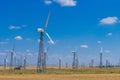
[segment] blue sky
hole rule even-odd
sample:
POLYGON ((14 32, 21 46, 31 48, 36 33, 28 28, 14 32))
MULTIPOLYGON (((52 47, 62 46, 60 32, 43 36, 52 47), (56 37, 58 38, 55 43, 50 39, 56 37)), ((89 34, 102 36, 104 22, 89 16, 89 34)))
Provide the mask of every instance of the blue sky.
POLYGON ((29 53, 29 56, 36 61, 36 57, 38 52, 38 45, 39 33, 35 31, 37 28, 45 26, 44 25, 49 11, 51 14, 48 26, 46 30, 54 41, 56 43, 53 45, 48 43, 49 39, 48 39, 45 34, 44 40, 45 38, 45 48, 48 48, 48 59, 47 63, 50 64, 57 64, 58 60, 56 59, 61 58, 63 62, 63 64, 67 63, 71 64, 72 62, 72 51, 77 49, 77 50, 79 57, 79 63, 82 64, 89 64, 90 60, 93 59, 95 60, 95 64, 99 64, 99 57, 100 47, 103 47, 103 61, 105 65, 105 60, 107 59, 113 64, 117 64, 120 57, 119 50, 120 45, 119 40, 120 42, 119 32, 120 34, 120 13, 119 9, 120 5, 119 6, 120 1, 118 0, 3 0, 5 1, 0 1, 0 51, 1 59, 5 58, 7 55, 9 60, 10 51, 15 43, 15 47, 16 55, 21 55, 23 56, 29 53))

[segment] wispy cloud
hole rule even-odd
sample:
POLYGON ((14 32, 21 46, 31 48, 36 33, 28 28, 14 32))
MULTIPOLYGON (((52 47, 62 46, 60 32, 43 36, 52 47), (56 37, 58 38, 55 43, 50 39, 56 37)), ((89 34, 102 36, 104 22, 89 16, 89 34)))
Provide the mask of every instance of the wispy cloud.
POLYGON ((75 0, 55 0, 53 1, 61 5, 62 6, 76 6, 77 5, 77 1, 75 0))
POLYGON ((7 38, 4 40, 8 41, 11 39, 7 38))
POLYGON ((45 2, 44 0, 45 4, 49 5, 53 3, 52 2, 51 0, 45 0, 45 2))
POLYGON ((81 48, 88 48, 88 45, 80 45, 81 48))
POLYGON ((17 40, 21 40, 24 39, 20 36, 17 36, 13 39, 17 40))
POLYGON ((0 52, 0 56, 5 56, 7 54, 4 52, 0 52))
POLYGON ((14 26, 13 25, 9 26, 10 31, 11 30, 16 29, 21 29, 21 27, 19 26, 14 26))
POLYGON ((7 44, 9 43, 7 42, 0 42, 0 45, 7 44))
POLYGON ((119 18, 114 16, 115 17, 108 17, 104 18, 99 21, 101 23, 99 24, 106 25, 112 25, 119 22, 119 18))
POLYGON ((112 35, 111 31, 110 33, 107 33, 107 36, 112 36, 112 35))
POLYGON ((27 26, 28 25, 24 25, 18 26, 10 25, 8 28, 11 30, 17 30, 27 26))
POLYGON ((98 44, 101 44, 103 42, 101 41, 97 41, 98 44))
POLYGON ((33 39, 27 38, 26 39, 27 41, 31 41, 33 39))
POLYGON ((66 7, 64 6, 69 6, 74 7, 72 6, 77 6, 77 1, 75 0, 44 0, 44 3, 47 5, 49 5, 53 3, 53 2, 57 3, 61 6, 66 7))
POLYGON ((110 53, 112 51, 108 50, 103 51, 106 53, 110 53))
POLYGON ((31 50, 27 49, 26 52, 29 53, 30 51, 31 50))

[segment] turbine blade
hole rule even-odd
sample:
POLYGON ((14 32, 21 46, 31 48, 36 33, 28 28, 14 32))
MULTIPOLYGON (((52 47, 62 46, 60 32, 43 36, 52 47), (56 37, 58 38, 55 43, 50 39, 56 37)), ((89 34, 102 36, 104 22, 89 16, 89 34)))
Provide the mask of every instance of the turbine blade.
POLYGON ((8 62, 7 58, 3 59, 7 62, 6 63, 8 62))
POLYGON ((53 40, 51 38, 47 32, 45 32, 45 33, 49 39, 51 44, 55 44, 53 40))
POLYGON ((14 42, 13 49, 13 53, 15 50, 15 44, 14 42))
POLYGON ((101 54, 103 51, 103 47, 101 47, 101 52, 100 50, 101 54))
POLYGON ((48 16, 46 22, 44 26, 44 31, 45 31, 48 25, 49 20, 50 16, 50 12, 49 11, 48 16))
POLYGON ((14 55, 15 58, 16 55, 15 51, 13 55, 14 55))

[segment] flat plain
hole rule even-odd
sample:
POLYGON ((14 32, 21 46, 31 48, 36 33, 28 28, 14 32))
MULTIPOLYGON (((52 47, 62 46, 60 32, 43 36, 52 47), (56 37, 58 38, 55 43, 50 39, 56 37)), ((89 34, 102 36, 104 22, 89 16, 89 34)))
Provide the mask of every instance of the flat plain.
MULTIPOLYGON (((66 69, 65 68, 64 66, 62 69, 58 69, 57 67, 50 68, 50 66, 45 73, 37 73, 35 69, 35 67, 27 67, 27 69, 25 70, 17 70, 13 71, 7 70, 1 70, 0 73, 0 80, 120 80, 120 69, 118 68, 109 68, 105 69, 107 68, 102 69, 96 68, 90 68, 86 67, 74 70, 70 68, 66 69)), ((3 69, 2 67, 1 69, 3 69)))
POLYGON ((20 75, 0 75, 0 80, 120 80, 120 74, 66 74, 62 75, 50 74, 24 74, 20 75))

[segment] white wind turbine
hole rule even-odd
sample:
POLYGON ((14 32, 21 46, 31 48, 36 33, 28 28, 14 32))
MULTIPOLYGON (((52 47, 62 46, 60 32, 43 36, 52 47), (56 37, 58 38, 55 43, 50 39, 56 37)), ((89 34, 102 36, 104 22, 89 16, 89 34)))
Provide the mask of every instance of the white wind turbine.
POLYGON ((14 61, 15 53, 15 45, 14 45, 12 50, 11 51, 11 58, 10 65, 10 69, 13 70, 14 61))
POLYGON ((38 58, 37 69, 38 72, 45 72, 46 68, 45 70, 46 64, 46 59, 45 61, 46 57, 44 47, 44 35, 45 33, 48 38, 49 38, 50 42, 50 43, 54 44, 54 42, 46 31, 47 25, 48 27, 48 22, 50 17, 50 13, 49 12, 48 17, 45 24, 43 28, 38 28, 37 31, 38 32, 40 33, 40 37, 39 48, 38 58))
POLYGON ((4 60, 4 70, 6 70, 8 59, 7 61, 7 57, 5 57, 4 60))
POLYGON ((100 55, 100 65, 99 65, 101 69, 103 65, 102 60, 103 56, 102 58, 103 54, 103 48, 101 46, 100 55))

